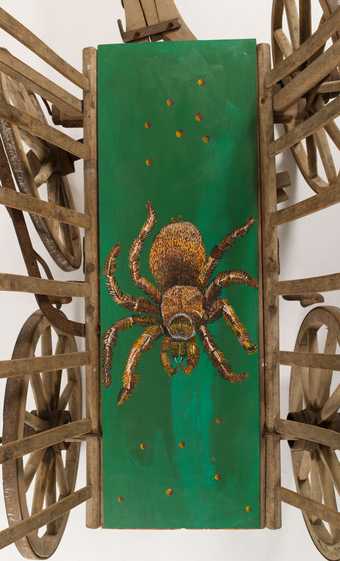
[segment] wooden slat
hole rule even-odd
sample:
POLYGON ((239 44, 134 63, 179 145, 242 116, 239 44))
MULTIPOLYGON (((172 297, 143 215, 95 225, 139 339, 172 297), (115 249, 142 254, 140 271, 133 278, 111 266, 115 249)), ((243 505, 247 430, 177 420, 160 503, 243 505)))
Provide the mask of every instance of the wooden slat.
POLYGON ((0 203, 7 207, 29 212, 49 219, 52 219, 64 224, 70 224, 82 228, 89 228, 91 224, 91 221, 89 216, 71 209, 58 205, 52 202, 47 202, 24 193, 19 193, 7 188, 2 188, 0 191, 0 203))
POLYGON ((76 114, 80 120, 82 117, 82 104, 81 100, 77 98, 47 78, 24 63, 14 56, 6 49, 0 48, 0 70, 6 74, 24 84, 27 89, 40 95, 56 105, 67 113, 76 114))
POLYGON ((0 273, 0 291, 19 292, 23 292, 43 295, 63 297, 84 297, 88 296, 89 292, 88 284, 84 282, 62 281, 56 281, 18 275, 0 273))
POLYGON ((91 498, 91 486, 86 486, 45 509, 29 518, 14 524, 8 528, 0 532, 0 549, 4 548, 13 543, 28 535, 32 532, 59 518, 87 500, 91 498))
POLYGON ((287 489, 281 487, 280 492, 280 497, 282 501, 288 504, 301 510, 310 516, 314 516, 318 519, 323 520, 331 524, 333 527, 340 528, 340 514, 334 511, 328 507, 311 499, 305 497, 297 493, 287 489))
POLYGON ((91 424, 89 420, 86 419, 82 420, 76 421, 27 437, 0 446, 0 463, 2 463, 16 459, 35 451, 47 448, 63 442, 65 439, 85 435, 91 431, 91 424))
POLYGON ((340 60, 340 41, 337 42, 299 73, 274 95, 274 111, 283 111, 292 105, 297 100, 305 95, 311 89, 322 81, 330 72, 336 68, 340 60))
POLYGON ((327 41, 333 34, 339 30, 340 26, 340 10, 338 9, 332 16, 323 23, 313 35, 308 39, 293 53, 267 74, 266 79, 266 86, 271 87, 277 82, 290 75, 304 63, 310 59, 327 41))
POLYGON ((307 353, 291 352, 281 351, 279 354, 279 360, 281 365, 296 366, 315 368, 321 369, 330 370, 340 371, 340 355, 333 355, 321 353, 307 353))
POLYGON ((87 155, 87 151, 85 147, 81 142, 73 140, 70 136, 46 124, 40 120, 10 105, 2 98, 0 98, 0 117, 6 121, 13 124, 37 137, 42 139, 53 145, 58 147, 80 158, 84 159, 87 155))
POLYGON ((340 273, 316 277, 286 281, 279 281, 274 288, 274 292, 278 295, 286 295, 303 294, 317 292, 325 292, 340 289, 340 273))
POLYGON ((305 440, 334 449, 340 449, 340 433, 336 432, 332 430, 293 421, 283 420, 281 419, 276 422, 276 431, 283 440, 305 440))
POLYGON ((335 80, 331 81, 328 81, 324 82, 319 86, 317 91, 322 94, 329 93, 336 93, 340 92, 340 80, 335 80))
POLYGON ((340 96, 333 101, 324 106, 319 111, 287 133, 270 144, 270 154, 275 155, 297 144, 306 137, 311 135, 330 121, 336 119, 340 114, 340 96))
POLYGON ((86 352, 76 352, 72 353, 67 353, 59 355, 48 356, 20 359, 14 359, 6 361, 0 361, 0 378, 11 378, 19 376, 28 376, 38 372, 54 372, 60 369, 75 368, 88 364, 90 360, 90 355, 86 352))
MULTIPOLYGON (((273 433, 275 425, 275 419, 279 416, 280 403, 279 367, 277 359, 277 353, 279 349, 279 330, 278 299, 273 289, 278 280, 279 268, 278 241, 277 230, 270 222, 270 215, 277 209, 277 192, 275 158, 269 154, 269 147, 274 135, 274 130, 272 100, 272 90, 264 87, 264 79, 270 69, 270 49, 268 45, 258 45, 259 107, 260 161, 261 178, 262 218, 263 291, 264 311, 264 375, 265 397, 265 424, 273 433)), ((273 529, 281 527, 281 510, 278 492, 280 485, 280 443, 278 438, 268 438, 265 443, 266 471, 266 526, 273 529)))
POLYGON ((281 210, 275 212, 272 216, 272 223, 278 225, 287 223, 304 217, 312 214, 318 211, 331 207, 331 206, 340 202, 340 185, 338 186, 333 185, 329 188, 325 189, 325 191, 319 194, 281 210))
POLYGON ((47 45, 17 20, 2 8, 0 8, 0 27, 28 48, 62 75, 84 90, 87 90, 89 86, 87 78, 58 55, 47 45))
MULTIPOLYGON (((90 289, 86 305, 86 349, 90 353, 91 363, 86 369, 86 391, 87 415, 91 422, 91 429, 93 433, 100 434, 100 385, 99 334, 98 271, 99 267, 98 260, 98 234, 95 226, 86 232, 85 239, 85 279, 90 289)), ((98 206, 97 163, 97 116, 96 105, 97 101, 96 86, 96 49, 90 48, 84 50, 83 61, 84 75, 88 77, 89 89, 84 98, 84 142, 88 150, 88 157, 84 162, 85 200, 85 212, 91 216, 92 224, 97 224, 98 219, 97 210, 98 206)), ((87 444, 87 481, 93 491, 91 500, 87 504, 86 523, 89 528, 96 528, 102 525, 101 514, 101 441, 99 437, 90 439, 87 444)))

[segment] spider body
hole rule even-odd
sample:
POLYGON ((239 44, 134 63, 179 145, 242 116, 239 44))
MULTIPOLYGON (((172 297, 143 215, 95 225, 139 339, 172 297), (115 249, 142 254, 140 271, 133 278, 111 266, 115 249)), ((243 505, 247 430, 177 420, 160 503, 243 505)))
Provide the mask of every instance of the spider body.
POLYGON ((190 375, 199 361, 199 349, 196 342, 197 335, 201 338, 204 347, 221 376, 231 382, 239 382, 245 379, 246 374, 234 374, 222 351, 218 349, 206 325, 222 316, 231 328, 245 350, 250 353, 256 352, 256 347, 251 342, 248 334, 229 302, 219 298, 221 290, 232 283, 237 283, 257 287, 257 281, 242 271, 231 271, 217 274, 213 280, 208 284, 217 264, 227 249, 240 237, 245 235, 254 222, 251 217, 244 226, 235 230, 224 238, 207 257, 200 231, 190 222, 174 222, 162 228, 152 244, 149 260, 149 267, 156 282, 156 286, 141 275, 139 265, 140 255, 146 238, 156 223, 155 213, 150 202, 147 205, 148 217, 138 236, 132 245, 129 258, 130 271, 135 284, 145 292, 149 298, 138 298, 124 294, 120 289, 115 278, 116 261, 119 254, 119 246, 114 246, 109 254, 105 268, 108 290, 116 303, 140 315, 133 315, 118 321, 104 334, 104 384, 108 387, 111 383, 112 348, 117 340, 118 332, 137 325, 147 326, 145 330, 133 345, 129 355, 123 376, 123 386, 118 398, 118 404, 122 405, 131 395, 137 382, 136 368, 142 353, 150 349, 154 341, 162 336, 161 353, 161 362, 165 371, 172 377, 181 368, 186 375, 190 375))

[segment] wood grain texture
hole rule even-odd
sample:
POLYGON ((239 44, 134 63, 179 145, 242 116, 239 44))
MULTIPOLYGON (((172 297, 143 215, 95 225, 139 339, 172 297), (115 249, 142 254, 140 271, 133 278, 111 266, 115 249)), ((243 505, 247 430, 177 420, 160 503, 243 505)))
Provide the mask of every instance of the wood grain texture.
POLYGON ((302 279, 298 279, 289 281, 279 281, 274 288, 274 292, 278 295, 303 294, 317 292, 325 292, 340 289, 340 272, 335 274, 327 275, 318 277, 314 277, 302 279))
POLYGON ((84 282, 62 281, 47 280, 33 277, 29 277, 18 275, 0 273, 0 291, 21 292, 62 297, 84 297, 88 296, 90 290, 88 284, 84 282))
POLYGON ((54 372, 60 369, 69 368, 74 368, 83 366, 89 363, 90 357, 89 353, 85 352, 77 352, 73 353, 67 353, 59 355, 36 357, 29 359, 25 358, 21 359, 14 359, 7 361, 0 361, 0 378, 12 378, 18 376, 29 376, 36 372, 54 372))
POLYGON ((329 355, 322 353, 309 353, 289 352, 281 351, 279 354, 279 358, 280 364, 284 365, 293 366, 298 366, 323 369, 328 370, 340 370, 340 355, 329 355))
POLYGON ((276 423, 276 430, 282 439, 289 440, 304 440, 325 446, 332 449, 340 449, 340 435, 338 432, 312 425, 287 420, 279 419, 276 423))
POLYGON ((320 519, 330 523, 337 528, 340 528, 340 514, 335 512, 331 509, 311 499, 305 497, 287 489, 281 487, 280 492, 280 497, 282 501, 292 506, 297 508, 310 515, 313 515, 320 519))

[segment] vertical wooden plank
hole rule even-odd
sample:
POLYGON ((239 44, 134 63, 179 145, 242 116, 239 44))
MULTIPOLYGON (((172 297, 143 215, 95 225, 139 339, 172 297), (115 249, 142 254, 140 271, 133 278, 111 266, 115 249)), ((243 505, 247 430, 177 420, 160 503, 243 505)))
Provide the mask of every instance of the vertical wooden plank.
POLYGON ((96 63, 97 53, 95 48, 86 48, 83 54, 83 71, 89 82, 89 91, 84 94, 84 143, 87 147, 88 157, 84 162, 85 200, 85 210, 91 217, 92 228, 85 235, 85 277, 90 287, 90 294, 86 302, 86 348, 90 355, 90 364, 86 369, 86 396, 87 416, 91 422, 91 429, 94 436, 87 440, 87 481, 92 489, 91 499, 87 502, 86 525, 90 528, 98 528, 101 524, 101 444, 99 435, 100 429, 100 385, 99 362, 99 339, 98 284, 98 238, 97 234, 98 212, 97 165, 97 121, 96 108, 97 102, 96 95, 96 63))
POLYGON ((270 70, 270 46, 262 43, 258 48, 259 102, 259 123, 261 176, 263 245, 263 279, 264 301, 264 329, 265 395, 266 467, 266 527, 273 529, 281 528, 281 503, 279 495, 280 483, 280 439, 275 433, 275 421, 280 411, 280 398, 279 367, 277 359, 277 353, 279 349, 279 303, 274 290, 279 274, 279 262, 277 228, 271 224, 270 217, 271 213, 276 211, 277 205, 277 193, 275 159, 270 153, 269 148, 274 136, 272 89, 265 87, 265 79, 270 70))

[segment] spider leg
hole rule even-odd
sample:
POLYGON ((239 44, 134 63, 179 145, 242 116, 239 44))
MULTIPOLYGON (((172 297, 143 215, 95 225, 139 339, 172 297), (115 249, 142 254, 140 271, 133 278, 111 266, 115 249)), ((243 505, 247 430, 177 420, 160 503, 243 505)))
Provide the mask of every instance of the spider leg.
POLYGON ((228 272, 223 272, 218 274, 215 278, 210 284, 206 290, 205 295, 205 299, 208 304, 214 301, 218 297, 221 290, 228 285, 234 283, 247 285, 256 288, 258 287, 258 281, 252 278, 248 273, 241 271, 230 271, 228 272))
POLYGON ((110 328, 105 332, 103 340, 104 340, 103 347, 104 347, 103 354, 103 384, 107 387, 111 386, 112 380, 111 372, 112 362, 112 348, 116 343, 118 334, 120 331, 128 329, 136 325, 151 325, 155 323, 155 319, 151 317, 145 317, 131 316, 118 321, 110 328))
POLYGON ((176 369, 172 367, 171 360, 170 361, 171 342, 171 338, 169 337, 164 337, 162 342, 161 351, 161 362, 164 369, 170 377, 176 374, 176 369))
POLYGON ((139 234, 133 243, 130 251, 129 260, 130 271, 135 284, 151 297, 155 302, 160 302, 161 295, 158 289, 148 280, 141 275, 140 270, 140 255, 145 241, 148 235, 154 226, 156 221, 156 217, 155 212, 150 201, 147 204, 148 217, 139 234))
POLYGON ((203 342, 204 347, 218 371, 224 379, 232 383, 242 382, 247 376, 245 373, 237 374, 233 373, 230 366, 227 362, 222 352, 218 349, 214 340, 210 333, 206 327, 202 325, 199 329, 200 334, 203 342))
POLYGON ((153 325, 145 330, 139 338, 134 343, 130 352, 125 369, 123 377, 123 386, 118 396, 117 401, 117 405, 123 405, 131 395, 137 383, 137 378, 135 370, 142 353, 150 349, 154 341, 158 339, 163 333, 163 328, 159 325, 153 325))
POLYGON ((183 370, 184 374, 189 375, 190 375, 197 365, 199 361, 200 355, 199 348, 197 344, 196 343, 195 339, 190 340, 192 341, 187 342, 186 346, 187 358, 187 366, 183 368, 183 370))
POLYGON ((254 218, 250 217, 246 223, 241 227, 236 229, 225 237, 213 250, 207 261, 205 266, 202 271, 200 275, 199 280, 202 286, 205 286, 219 261, 223 255, 226 250, 230 248, 237 239, 246 235, 250 228, 255 222, 254 218))
POLYGON ((129 295, 123 294, 119 287, 115 276, 117 259, 120 253, 120 245, 115 245, 111 250, 106 261, 105 268, 105 273, 107 286, 109 293, 116 303, 123 306, 131 311, 144 313, 159 314, 159 309, 157 305, 153 304, 146 299, 142 298, 137 298, 129 295))
POLYGON ((246 329, 240 320, 229 301, 225 299, 222 300, 219 300, 212 306, 211 311, 211 319, 217 319, 218 315, 222 314, 225 320, 230 326, 233 332, 238 339, 242 347, 250 354, 257 352, 257 346, 251 342, 249 335, 246 329))

